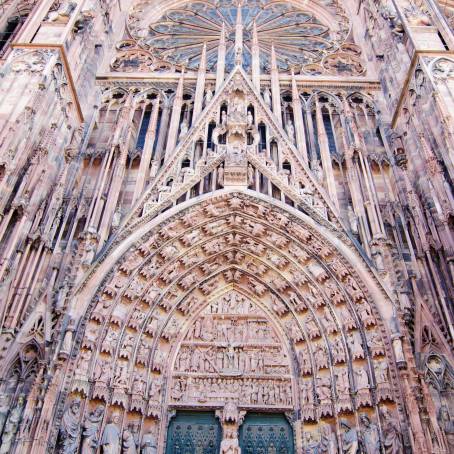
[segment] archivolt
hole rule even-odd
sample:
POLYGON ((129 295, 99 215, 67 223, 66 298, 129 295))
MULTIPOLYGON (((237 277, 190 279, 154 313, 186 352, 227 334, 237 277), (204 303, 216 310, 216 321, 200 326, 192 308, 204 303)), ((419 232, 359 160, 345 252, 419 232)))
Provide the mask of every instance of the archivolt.
MULTIPOLYGON (((172 390, 171 371, 184 336, 194 319, 210 302, 229 291, 235 291, 253 301, 257 301, 279 332, 285 335, 284 347, 291 357, 291 373, 294 392, 293 411, 301 410, 302 419, 308 423, 345 414, 353 416, 358 410, 371 412, 383 403, 401 402, 390 336, 382 319, 389 316, 391 304, 384 292, 379 292, 358 255, 354 264, 344 259, 348 252, 337 239, 319 230, 311 220, 247 194, 224 191, 220 196, 186 206, 182 205, 163 222, 153 227, 145 234, 129 239, 137 242, 116 263, 99 287, 79 325, 72 360, 73 376, 67 374, 66 391, 106 401, 111 411, 123 407, 125 420, 141 413, 145 425, 151 425, 168 412, 168 405, 175 406, 169 397, 172 390), (362 280, 356 271, 370 277, 362 280)), ((76 301, 81 300, 82 291, 76 301)))

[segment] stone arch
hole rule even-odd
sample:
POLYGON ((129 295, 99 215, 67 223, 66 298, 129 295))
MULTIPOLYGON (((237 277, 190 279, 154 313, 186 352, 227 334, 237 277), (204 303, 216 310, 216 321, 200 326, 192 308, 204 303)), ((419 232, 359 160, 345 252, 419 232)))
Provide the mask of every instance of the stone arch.
POLYGON ((123 241, 96 271, 96 266, 87 274, 87 279, 76 292, 71 314, 80 319, 64 389, 66 398, 68 394, 85 398, 89 410, 101 400, 108 406, 107 417, 121 410, 123 427, 137 420, 142 421, 142 431, 155 430, 164 443, 165 417, 172 407, 163 392, 169 392, 169 364, 174 364, 186 319, 206 305, 199 303, 230 288, 261 302, 291 346, 292 381, 296 396, 292 406, 295 415, 301 410, 301 423, 305 431, 318 430, 318 422, 327 420, 338 433, 341 416, 347 417, 353 425, 361 410, 378 419, 378 406, 402 409, 396 366, 399 360, 400 342, 398 333, 389 333, 384 322, 392 317, 392 303, 367 265, 346 243, 298 211, 256 194, 223 190, 214 197, 201 197, 173 208, 163 215, 160 222, 152 221, 137 230, 135 235, 123 241))

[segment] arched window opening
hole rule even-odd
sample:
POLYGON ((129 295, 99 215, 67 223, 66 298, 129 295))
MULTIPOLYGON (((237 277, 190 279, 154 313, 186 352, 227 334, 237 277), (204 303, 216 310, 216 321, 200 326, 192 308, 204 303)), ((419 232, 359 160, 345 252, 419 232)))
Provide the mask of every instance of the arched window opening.
POLYGON ((266 136, 266 128, 265 124, 261 122, 260 124, 259 122, 258 128, 260 136, 259 151, 261 152, 265 151, 267 147, 266 136))

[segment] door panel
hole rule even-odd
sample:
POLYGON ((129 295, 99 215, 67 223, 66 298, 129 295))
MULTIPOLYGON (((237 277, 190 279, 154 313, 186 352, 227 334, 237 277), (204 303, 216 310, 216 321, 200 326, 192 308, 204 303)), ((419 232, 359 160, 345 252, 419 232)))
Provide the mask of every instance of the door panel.
POLYGON ((216 454, 219 452, 221 439, 221 430, 220 425, 214 414, 210 412, 178 412, 176 417, 172 419, 169 425, 167 440, 166 454, 216 454))
POLYGON ((242 454, 294 454, 294 447, 293 432, 290 424, 282 414, 275 415, 269 414, 248 414, 240 429, 240 445, 242 454))

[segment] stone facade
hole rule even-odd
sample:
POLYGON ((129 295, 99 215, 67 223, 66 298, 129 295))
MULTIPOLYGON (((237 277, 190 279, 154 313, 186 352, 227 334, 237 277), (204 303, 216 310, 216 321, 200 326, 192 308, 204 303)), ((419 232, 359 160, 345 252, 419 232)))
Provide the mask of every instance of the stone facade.
POLYGON ((0 6, 0 361, 0 453, 202 453, 446 454, 454 452, 454 231, 452 179, 454 172, 454 3, 431 0, 340 0, 318 1, 224 0, 76 0, 4 1, 0 6), (187 411, 215 417, 222 431, 191 447, 170 433, 171 424, 187 411), (242 432, 250 415, 283 415, 288 422, 286 446, 270 439, 261 451, 242 432))

